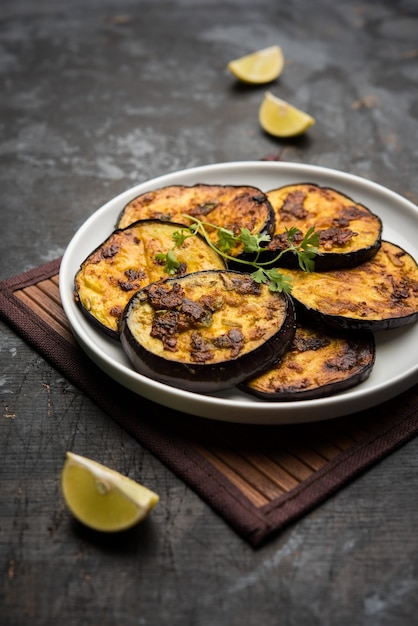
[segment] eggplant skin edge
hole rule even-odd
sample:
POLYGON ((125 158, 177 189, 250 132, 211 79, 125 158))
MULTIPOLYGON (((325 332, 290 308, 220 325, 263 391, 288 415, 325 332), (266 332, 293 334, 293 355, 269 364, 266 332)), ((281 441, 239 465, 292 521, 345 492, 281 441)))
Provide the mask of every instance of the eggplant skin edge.
MULTIPOLYGON (((82 313, 91 324, 108 337, 119 342, 119 333, 117 317, 114 318, 114 326, 99 319, 97 304, 91 311, 86 305, 86 288, 83 289, 84 273, 90 264, 93 268, 96 264, 92 259, 112 243, 114 239, 122 239, 118 243, 119 249, 115 252, 115 256, 127 249, 123 238, 128 233, 134 233, 138 229, 144 229, 146 235, 150 237, 150 229, 161 229, 161 237, 168 228, 167 237, 167 252, 172 244, 171 236, 174 231, 183 229, 184 225, 173 222, 166 222, 156 219, 146 219, 135 222, 123 229, 118 229, 114 231, 91 252, 83 261, 75 274, 73 290, 74 300, 82 313)), ((218 269, 227 269, 226 262, 220 255, 213 251, 201 235, 197 233, 194 237, 189 239, 189 245, 194 245, 201 252, 201 256, 190 257, 191 262, 194 263, 195 271, 211 268, 218 269), (207 259, 202 255, 206 250, 208 255, 207 259)), ((115 299, 115 286, 108 293, 101 310, 104 318, 111 319, 109 309, 114 305, 120 304, 122 290, 115 299)), ((106 272, 102 269, 102 278, 94 277, 96 281, 104 284, 114 278, 113 282, 117 285, 118 273, 110 264, 106 272)), ((146 259, 150 252, 146 247, 141 260, 136 259, 132 261, 135 268, 145 273, 149 272, 149 264, 146 259)), ((149 282, 153 282, 158 271, 160 281, 169 277, 157 263, 152 271, 154 279, 149 278, 149 282)), ((127 304, 129 300, 140 288, 132 288, 127 292, 128 296, 122 300, 123 309, 127 304)), ((135 245, 139 252, 141 243, 139 239, 135 245)), ((184 275, 184 271, 189 272, 187 268, 179 275, 184 275)))
MULTIPOLYGON (((275 214, 265 192, 252 185, 213 184, 197 183, 193 185, 171 185, 144 192, 129 201, 120 213, 116 224, 116 228, 126 227, 130 222, 140 219, 158 218, 167 221, 176 221, 187 227, 191 222, 183 216, 189 214, 205 221, 209 221, 215 226, 229 229, 238 234, 242 228, 248 228, 252 234, 266 235, 271 236, 275 227, 275 214), (259 222, 258 228, 254 226, 259 222)), ((230 249, 229 255, 246 258, 241 244, 230 249)), ((215 231, 208 236, 215 244, 217 237, 215 231)))
POLYGON ((76 303, 83 316, 87 319, 89 323, 101 333, 105 335, 109 339, 110 339, 116 343, 120 342, 119 332, 114 330, 108 326, 102 323, 91 313, 83 306, 79 299, 76 290, 73 292, 76 294, 75 297, 76 303))
POLYGON ((352 330, 385 331, 413 324, 418 321, 418 266, 416 260, 400 246, 384 240, 379 251, 370 261, 355 268, 341 271, 301 273, 301 271, 287 270, 294 279, 292 294, 298 315, 310 319, 313 323, 338 330, 348 331, 352 330), (373 301, 372 296, 381 292, 384 296, 375 300, 373 313, 367 310, 373 301), (358 303, 356 314, 350 314, 349 303, 358 303), (339 313, 343 307, 348 311, 339 313))
MULTIPOLYGON (((252 385, 250 380, 239 385, 239 388, 243 391, 267 402, 290 402, 310 400, 314 400, 335 395, 359 385, 368 379, 374 367, 376 356, 376 350, 375 339, 373 333, 368 331, 359 331, 358 336, 364 345, 364 349, 368 351, 369 358, 361 367, 357 367, 356 371, 349 374, 346 378, 306 389, 300 388, 294 388, 286 391, 270 392, 265 392, 252 385)), ((331 331, 324 331, 326 335, 331 331)), ((352 336, 357 333, 351 333, 352 336)), ((351 336, 349 333, 347 339, 351 336)), ((340 333, 341 337, 344 333, 340 333)), ((276 366, 280 367, 280 363, 276 366)))
POLYGON ((315 309, 310 308, 295 299, 295 308, 299 315, 308 317, 312 322, 335 330, 348 331, 363 331, 377 332, 391 330, 413 324, 418 321, 418 311, 405 316, 382 319, 370 320, 350 318, 343 316, 327 314, 321 312, 315 309))
MULTIPOLYGON (((340 270, 354 268, 372 259, 380 249, 382 241, 380 236, 372 246, 359 250, 343 253, 316 253, 313 259, 315 272, 326 272, 332 270, 340 270)), ((288 252, 282 257, 278 263, 271 263, 271 267, 279 266, 284 269, 297 269, 299 266, 298 256, 292 252, 288 252)), ((274 252, 267 250, 262 250, 260 257, 263 262, 267 263, 274 258, 274 252)))
MULTIPOLYGON (((296 315, 293 300, 286 294, 281 294, 286 304, 286 314, 283 323, 273 335, 257 348, 245 354, 231 360, 211 364, 201 363, 192 364, 180 361, 172 361, 151 352, 138 343, 127 323, 130 307, 134 305, 135 300, 141 294, 135 294, 126 308, 120 324, 120 341, 125 352, 137 372, 160 382, 188 391, 202 393, 211 393, 235 387, 245 380, 258 375, 268 367, 272 366, 279 359, 283 356, 293 340, 296 330, 296 315)), ((219 273, 223 270, 213 270, 219 273)))
POLYGON ((356 387, 369 378, 374 365, 374 363, 372 363, 360 373, 352 377, 336 383, 331 383, 313 389, 287 392, 277 393, 266 393, 260 392, 245 384, 240 384, 239 387, 242 391, 253 395, 267 402, 290 402, 310 400, 314 400, 331 396, 335 396, 336 394, 352 388, 356 387))
MULTIPOLYGON (((369 260, 377 253, 381 246, 383 226, 381 218, 364 205, 358 202, 343 192, 328 186, 324 187, 310 182, 287 184, 279 188, 268 191, 267 195, 272 205, 275 215, 276 226, 272 241, 261 254, 264 262, 270 262, 280 249, 273 245, 275 236, 283 233, 286 226, 295 226, 305 232, 310 227, 314 227, 317 232, 321 232, 314 219, 307 219, 307 224, 304 228, 304 217, 289 214, 286 220, 280 220, 281 210, 286 203, 287 197, 283 200, 283 204, 278 207, 274 195, 289 191, 289 196, 297 191, 303 194, 311 192, 317 197, 317 205, 321 204, 321 195, 324 195, 324 206, 325 214, 331 215, 334 220, 350 207, 359 209, 359 216, 352 215, 343 226, 338 226, 335 231, 349 229, 352 220, 359 219, 361 214, 370 222, 374 222, 374 239, 370 240, 370 235, 366 236, 366 241, 364 245, 355 245, 352 250, 349 243, 346 250, 336 251, 331 250, 327 251, 320 245, 314 260, 316 272, 325 271, 355 267, 369 260), (339 207, 340 213, 334 211, 333 203, 344 206, 339 207)), ((293 252, 285 255, 280 259, 280 267, 298 268, 298 258, 293 252)), ((362 240, 364 233, 356 233, 353 240, 357 242, 362 240)), ((305 196, 300 206, 304 206, 305 196)))

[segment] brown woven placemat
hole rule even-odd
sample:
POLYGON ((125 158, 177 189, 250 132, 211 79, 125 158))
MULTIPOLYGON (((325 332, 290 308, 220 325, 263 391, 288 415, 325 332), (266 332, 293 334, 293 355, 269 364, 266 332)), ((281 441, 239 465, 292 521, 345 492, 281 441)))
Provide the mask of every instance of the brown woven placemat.
POLYGON ((189 485, 253 547, 259 546, 289 523, 298 519, 378 460, 413 437, 418 431, 418 385, 394 399, 371 409, 342 418, 317 423, 280 426, 260 426, 223 423, 183 414, 138 397, 112 380, 90 361, 74 340, 60 302, 58 283, 60 258, 47 264, 0 283, 0 316, 47 360, 189 485))

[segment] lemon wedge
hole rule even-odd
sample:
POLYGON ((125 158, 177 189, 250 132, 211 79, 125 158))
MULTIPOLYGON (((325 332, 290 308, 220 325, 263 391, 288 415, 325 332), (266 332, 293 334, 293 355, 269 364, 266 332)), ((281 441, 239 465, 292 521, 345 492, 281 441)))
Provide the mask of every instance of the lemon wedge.
POLYGON ((308 114, 302 111, 285 101, 275 96, 270 92, 266 92, 264 99, 259 110, 259 121, 263 129, 272 135, 279 137, 289 137, 299 135, 305 132, 311 126, 315 123, 315 119, 308 114))
POLYGON ((159 496, 147 488, 131 479, 95 461, 71 452, 67 452, 61 476, 61 483, 64 499, 68 507, 74 516, 84 524, 93 529, 108 532, 114 532, 128 529, 146 517, 159 500, 159 496))
POLYGON ((230 61, 227 67, 234 76, 243 82, 251 84, 261 84, 270 82, 277 78, 281 73, 284 65, 284 59, 282 51, 280 47, 276 45, 257 51, 234 60, 230 61))

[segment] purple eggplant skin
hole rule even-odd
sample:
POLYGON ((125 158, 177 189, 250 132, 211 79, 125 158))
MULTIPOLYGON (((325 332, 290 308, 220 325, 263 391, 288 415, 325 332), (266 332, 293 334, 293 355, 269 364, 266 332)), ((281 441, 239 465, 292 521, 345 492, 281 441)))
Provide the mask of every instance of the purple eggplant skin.
POLYGON ((399 245, 383 240, 380 249, 372 259, 354 268, 327 272, 306 272, 288 269, 287 273, 292 280, 292 294, 298 315, 302 313, 316 324, 347 331, 351 330, 384 331, 398 328, 416 323, 418 319, 418 265, 415 259, 399 245))
MULTIPOLYGON (((124 229, 117 229, 92 251, 81 264, 74 278, 74 298, 82 313, 92 325, 113 340, 119 341, 118 320, 130 298, 135 292, 158 279, 169 278, 163 265, 153 256, 157 250, 154 240, 162 241, 165 236, 166 251, 171 250, 174 231, 183 229, 184 225, 173 222, 167 223, 157 219, 138 220, 124 229), (92 310, 86 305, 92 290, 99 300, 91 302, 92 310), (101 298, 97 295, 103 292, 106 297, 101 298), (96 286, 96 291, 91 288, 92 283, 96 286), (122 260, 118 261, 119 254, 122 260), (85 275, 87 269, 87 281, 85 275)), ((226 261, 212 249, 200 234, 196 234, 194 238, 190 238, 176 251, 180 264, 178 275, 209 268, 226 269, 226 261)))
MULTIPOLYGON (((185 215, 190 215, 216 227, 225 228, 234 232, 238 236, 242 228, 246 228, 253 234, 272 236, 275 228, 275 212, 265 193, 256 187, 249 185, 226 185, 198 183, 190 186, 184 185, 172 185, 145 192, 130 201, 124 208, 119 216, 117 224, 118 228, 125 227, 130 223, 139 219, 146 219, 155 218, 178 222, 187 226, 192 222, 185 215)), ((234 257, 243 255, 246 259, 242 244, 237 244, 228 251, 234 257)), ((216 246, 217 236, 216 230, 211 230, 208 236, 216 246)))
POLYGON ((331 329, 345 331, 366 331, 375 332, 391 330, 413 324, 418 321, 418 311, 402 317, 397 317, 373 320, 349 318, 344 316, 325 314, 317 310, 308 307, 295 299, 295 307, 298 315, 308 318, 313 323, 327 327, 331 329))
POLYGON ((123 349, 137 372, 157 381, 191 392, 202 393, 213 393, 234 387, 246 379, 257 375, 280 359, 286 351, 293 340, 296 330, 296 318, 294 304, 291 298, 286 294, 282 294, 286 304, 286 313, 285 318, 281 326, 274 335, 260 346, 247 354, 219 363, 198 363, 194 364, 178 361, 169 360, 150 352, 137 341, 129 328, 128 319, 131 309, 141 297, 141 291, 132 297, 123 314, 120 326, 120 338, 123 349))
MULTIPOLYGON (((319 237, 318 249, 314 261, 317 272, 355 267, 370 260, 380 249, 383 225, 381 218, 365 206, 341 192, 329 187, 322 187, 314 183, 304 183, 300 182, 271 190, 267 194, 275 212, 276 224, 272 239, 260 257, 263 262, 274 263, 274 257, 288 246, 286 230, 290 228, 298 229, 297 241, 312 227, 319 237)), ((289 252, 280 257, 279 267, 298 268, 298 259, 296 254, 289 252)))
MULTIPOLYGON (((323 272, 333 270, 340 270, 347 269, 361 265, 374 257, 381 247, 381 238, 377 238, 373 245, 363 249, 344 253, 316 253, 313 259, 315 272, 323 272)), ((277 253, 271 250, 265 249, 260 254, 259 260, 264 263, 271 264, 265 267, 279 267, 285 269, 298 269, 299 265, 298 255, 292 251, 287 252, 280 258, 279 262, 273 262, 277 253)))
MULTIPOLYGON (((346 338, 349 361, 355 358, 345 379, 322 382, 315 387, 304 388, 295 380, 292 388, 292 371, 287 367, 285 371, 286 389, 280 389, 276 391, 265 391, 248 381, 244 382, 239 386, 243 391, 263 400, 271 402, 292 402, 318 399, 335 395, 359 385, 369 378, 375 363, 376 355, 376 348, 374 334, 368 331, 357 331, 349 333, 337 332, 338 336, 346 338)), ((313 358, 312 373, 309 372, 315 381, 321 379, 320 372, 315 376, 318 365, 313 358)), ((324 336, 332 340, 334 330, 324 329, 324 336)), ((326 372, 329 365, 325 358, 321 365, 322 372, 326 372)), ((295 375, 297 380, 299 375, 297 371, 295 375)), ((332 367, 329 374, 332 378, 332 367)))
POLYGON ((77 294, 76 290, 74 290, 76 302, 82 314, 92 326, 94 328, 116 344, 120 341, 119 337, 119 333, 110 328, 104 324, 103 324, 92 314, 83 306, 81 305, 79 300, 77 300, 77 294))
POLYGON ((336 384, 330 383, 319 388, 302 391, 287 392, 272 394, 260 393, 244 384, 239 385, 241 390, 255 396, 262 400, 269 402, 289 402, 313 400, 331 396, 354 387, 368 379, 373 368, 373 364, 371 364, 360 373, 336 384))

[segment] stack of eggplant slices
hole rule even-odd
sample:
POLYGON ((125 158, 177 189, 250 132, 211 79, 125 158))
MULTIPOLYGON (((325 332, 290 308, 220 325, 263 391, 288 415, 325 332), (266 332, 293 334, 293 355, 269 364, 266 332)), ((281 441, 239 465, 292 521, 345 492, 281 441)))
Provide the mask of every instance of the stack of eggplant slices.
POLYGON ((253 186, 195 184, 191 186, 174 185, 147 192, 130 201, 119 215, 114 232, 85 259, 76 274, 74 296, 83 313, 107 335, 120 343, 136 372, 181 389, 210 394, 233 386, 266 401, 297 401, 328 396, 362 383, 369 376, 375 361, 375 332, 415 323, 418 318, 418 265, 407 251, 382 239, 382 220, 369 209, 338 191, 309 183, 286 185, 265 193, 253 186))

